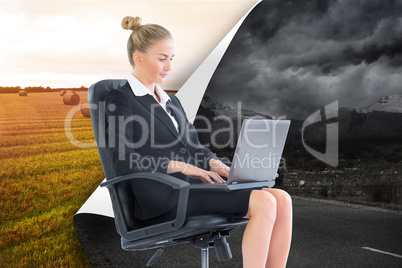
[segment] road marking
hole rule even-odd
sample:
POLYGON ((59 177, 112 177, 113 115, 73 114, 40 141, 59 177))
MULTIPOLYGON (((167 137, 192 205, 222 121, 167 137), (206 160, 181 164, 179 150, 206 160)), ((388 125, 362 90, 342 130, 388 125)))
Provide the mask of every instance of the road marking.
POLYGON ((362 249, 370 250, 371 251, 384 254, 399 258, 402 258, 402 255, 400 255, 393 253, 388 252, 376 249, 368 247, 362 247, 362 249))

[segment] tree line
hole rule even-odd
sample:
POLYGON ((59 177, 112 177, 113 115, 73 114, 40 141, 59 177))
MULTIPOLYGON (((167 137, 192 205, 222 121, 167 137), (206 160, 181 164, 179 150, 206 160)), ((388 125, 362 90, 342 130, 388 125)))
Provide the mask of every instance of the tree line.
POLYGON ((89 89, 86 87, 82 86, 78 88, 54 88, 38 86, 39 87, 29 87, 21 88, 20 86, 10 87, 4 87, 0 86, 0 93, 17 93, 21 90, 25 90, 29 93, 36 92, 59 92, 63 90, 78 91, 86 91, 89 89))

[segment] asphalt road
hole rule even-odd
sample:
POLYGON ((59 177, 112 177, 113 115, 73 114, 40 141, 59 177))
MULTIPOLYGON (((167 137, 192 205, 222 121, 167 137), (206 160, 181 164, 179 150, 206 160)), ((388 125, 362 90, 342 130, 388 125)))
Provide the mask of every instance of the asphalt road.
MULTIPOLYGON (((294 225, 292 245, 287 267, 402 267, 402 214, 382 210, 376 211, 369 208, 348 205, 338 202, 331 202, 327 203, 309 199, 293 198, 294 214, 294 225)), ((146 263, 155 251, 129 252, 121 250, 119 238, 113 231, 113 237, 96 235, 95 249, 89 258, 98 258, 92 266, 113 267, 145 267, 146 263)), ((200 267, 200 251, 191 245, 187 244, 167 248, 157 263, 153 267, 200 267)), ((214 250, 210 249, 210 267, 242 267, 241 252, 241 241, 244 228, 242 227, 233 231, 228 239, 234 259, 221 263, 217 261, 214 250)), ((112 221, 104 224, 113 225, 112 221)))
POLYGON ((343 205, 337 202, 330 204, 314 201, 305 200, 296 198, 293 202, 294 206, 294 226, 292 247, 287 267, 402 267, 402 215, 388 212, 384 210, 376 211, 370 209, 343 205))

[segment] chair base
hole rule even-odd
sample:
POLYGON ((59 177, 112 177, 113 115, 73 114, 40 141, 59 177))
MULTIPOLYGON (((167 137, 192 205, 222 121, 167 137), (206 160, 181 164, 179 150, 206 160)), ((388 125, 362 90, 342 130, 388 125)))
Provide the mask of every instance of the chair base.
POLYGON ((157 262, 162 254, 164 250, 164 247, 160 248, 156 251, 156 252, 149 260, 147 263, 148 268, 150 266, 151 266, 157 262))
MULTIPOLYGON (((226 240, 227 235, 225 235, 217 239, 212 242, 214 244, 213 246, 215 249, 216 255, 219 262, 222 262, 226 260, 232 259, 232 256, 229 244, 226 240)), ((209 245, 211 241, 205 247, 201 248, 201 268, 209 268, 209 245)))
MULTIPOLYGON (((224 232, 211 232, 203 234, 196 237, 191 241, 187 242, 194 244, 194 246, 201 249, 201 268, 209 268, 209 248, 214 247, 218 261, 221 262, 228 260, 232 258, 232 256, 229 244, 226 239, 229 235, 229 230, 224 232)), ((147 266, 150 266, 156 263, 159 259, 163 252, 165 247, 160 247, 156 252, 149 260, 147 263, 147 266)))
MULTIPOLYGON (((121 246, 124 250, 133 251, 137 251, 161 248, 162 247, 173 246, 179 244, 186 243, 199 244, 203 241, 211 240, 209 238, 211 232, 218 233, 222 236, 239 227, 247 223, 249 219, 240 219, 228 220, 225 216, 207 215, 195 216, 187 219, 187 220, 183 227, 176 231, 169 233, 150 237, 143 239, 132 241, 125 240, 122 236, 121 241, 121 246), (201 238, 204 240, 196 241, 201 238)), ((213 240, 218 239, 217 235, 213 240)), ((202 246, 198 247, 202 249, 202 246)))
POLYGON ((203 248, 205 249, 201 249, 201 268, 209 268, 209 248, 203 248))

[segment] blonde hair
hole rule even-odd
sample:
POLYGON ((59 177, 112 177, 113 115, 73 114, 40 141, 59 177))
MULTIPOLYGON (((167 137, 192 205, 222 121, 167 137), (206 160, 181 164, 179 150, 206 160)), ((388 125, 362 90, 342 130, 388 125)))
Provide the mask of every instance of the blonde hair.
POLYGON ((139 17, 135 17, 127 16, 123 18, 121 24, 122 28, 127 30, 131 30, 133 31, 130 36, 127 43, 127 47, 128 57, 131 65, 134 67, 135 65, 133 58, 133 54, 136 52, 146 53, 149 47, 155 43, 153 42, 164 39, 172 38, 171 33, 165 28, 159 25, 155 24, 148 24, 142 25, 141 23, 142 19, 139 17))

